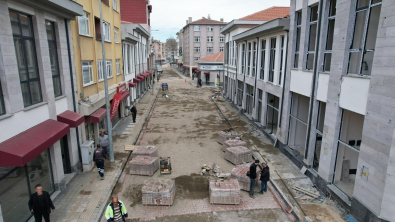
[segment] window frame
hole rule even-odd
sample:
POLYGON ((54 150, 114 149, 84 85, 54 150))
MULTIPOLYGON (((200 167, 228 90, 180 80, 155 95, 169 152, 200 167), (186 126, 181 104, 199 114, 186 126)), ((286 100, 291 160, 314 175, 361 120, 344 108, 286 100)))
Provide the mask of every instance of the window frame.
POLYGON ((194 57, 194 61, 196 61, 200 60, 200 57, 194 57))
POLYGON ((200 42, 200 36, 194 36, 194 42, 200 42), (196 41, 197 40, 199 41, 196 41))
POLYGON ((114 43, 119 43, 119 29, 118 28, 114 26, 114 43))
POLYGON ((91 36, 90 27, 90 13, 89 13, 85 11, 83 11, 83 16, 78 16, 78 23, 79 35, 88 36, 90 37, 91 36), (80 19, 84 19, 84 23, 85 22, 87 27, 86 28, 88 33, 87 34, 81 33, 80 24, 80 19))
POLYGON ((265 75, 265 71, 266 65, 265 67, 266 59, 266 39, 262 39, 261 42, 261 55, 260 60, 261 58, 260 63, 261 63, 260 66, 260 74, 259 79, 264 80, 265 75))
POLYGON ((299 53, 301 40, 301 36, 302 18, 302 11, 299 11, 294 14, 296 14, 296 18, 295 23, 296 24, 295 29, 296 38, 295 45, 294 61, 293 68, 297 69, 298 67, 299 69, 299 59, 300 55, 299 53))
POLYGON ((111 28, 110 23, 103 21, 103 30, 104 34, 103 32, 104 41, 107 42, 111 42, 111 28))
POLYGON ((90 85, 94 83, 93 74, 93 70, 92 61, 86 60, 85 60, 81 61, 82 78, 83 86, 84 87, 90 85), (84 67, 87 67, 90 71, 90 82, 86 83, 84 81, 84 71, 83 73, 84 67), (84 65, 84 62, 88 62, 88 65, 84 65))
POLYGON ((285 36, 283 35, 280 36, 281 41, 280 46, 280 56, 279 73, 278 84, 280 85, 282 84, 283 68, 283 62, 285 42, 285 36))
POLYGON ((252 75, 250 76, 255 77, 257 65, 257 49, 258 45, 256 41, 254 41, 252 45, 253 46, 252 51, 252 73, 251 73, 252 75))
POLYGON ((223 52, 224 51, 224 47, 220 47, 220 52, 223 52))
POLYGON ((104 75, 103 64, 103 60, 97 60, 97 64, 98 80, 99 82, 104 81, 104 75))
POLYGON ((220 36, 220 42, 224 42, 225 36, 221 35, 223 36, 220 36))
POLYGON ((118 11, 117 8, 118 10, 117 4, 118 6, 117 2, 118 4, 117 0, 113 0, 113 10, 118 11))
POLYGON ((54 60, 56 60, 56 63, 54 68, 57 69, 57 73, 55 76, 52 67, 52 63, 51 66, 52 78, 53 82, 54 92, 55 98, 63 95, 62 86, 62 84, 60 72, 58 54, 57 47, 56 34, 55 27, 55 23, 51 21, 47 20, 45 20, 46 26, 48 22, 49 23, 51 24, 53 39, 51 40, 47 37, 48 44, 49 56, 51 59, 51 51, 49 45, 52 44, 53 44, 55 53, 54 56, 54 60), (58 78, 59 80, 60 92, 61 93, 57 95, 56 93, 55 86, 55 79, 58 78))
POLYGON ((246 62, 246 63, 247 68, 246 66, 247 73, 245 74, 250 75, 251 67, 251 56, 252 46, 251 42, 248 42, 247 44, 248 48, 247 46, 246 62))
POLYGON ((213 36, 207 36, 207 42, 213 42, 213 36))
POLYGON ((5 115, 7 112, 6 111, 4 99, 4 96, 2 88, 2 83, 0 80, 0 116, 3 115, 5 115))
POLYGON ((194 47, 194 52, 196 53, 200 52, 200 47, 194 47))
POLYGON ((328 56, 330 56, 330 60, 331 62, 333 43, 334 33, 334 29, 332 35, 332 42, 331 49, 328 49, 328 41, 330 33, 329 31, 331 22, 333 21, 335 23, 332 25, 335 25, 336 13, 336 6, 337 0, 328 0, 328 5, 329 7, 327 19, 327 31, 325 47, 323 58, 322 69, 323 72, 330 72, 330 68, 331 64, 329 61, 329 67, 326 67, 327 57, 328 56), (332 9, 334 9, 335 13, 333 15, 332 9), (333 4, 334 2, 334 8, 332 8, 333 4))
POLYGON ((207 52, 213 52, 213 47, 207 47, 207 52))
POLYGON ((112 69, 112 60, 105 60, 106 62, 107 75, 107 79, 110 78, 114 77, 113 76, 112 69))
POLYGON ((207 30, 208 32, 212 32, 213 30, 213 26, 207 26, 207 30))
POLYGON ((272 37, 271 39, 270 37, 270 48, 269 63, 268 78, 268 82, 274 83, 275 68, 276 50, 277 39, 276 37, 272 37))
POLYGON ((314 62, 315 50, 317 42, 316 39, 317 41, 318 22, 318 7, 320 6, 316 5, 314 5, 309 7, 310 12, 309 13, 309 22, 308 24, 309 30, 308 34, 309 38, 308 40, 306 50, 307 48, 305 65, 305 70, 310 71, 312 71, 314 66, 314 62), (314 39, 312 39, 311 33, 312 29, 312 25, 313 27, 315 25, 316 27, 314 39), (316 7, 317 11, 317 15, 316 20, 312 20, 314 15, 313 13, 316 7), (312 56, 313 59, 312 60, 311 69, 309 69, 309 56, 312 56), (310 49, 309 51, 309 48, 311 41, 314 41, 314 49, 312 50, 310 49))
POLYGON ((241 52, 241 74, 245 75, 245 57, 244 59, 245 55, 245 51, 246 45, 245 43, 242 43, 241 52))
POLYGON ((116 75, 121 75, 122 74, 121 69, 120 59, 116 59, 116 75))
POLYGON ((194 25, 194 31, 200 31, 200 25, 194 25))

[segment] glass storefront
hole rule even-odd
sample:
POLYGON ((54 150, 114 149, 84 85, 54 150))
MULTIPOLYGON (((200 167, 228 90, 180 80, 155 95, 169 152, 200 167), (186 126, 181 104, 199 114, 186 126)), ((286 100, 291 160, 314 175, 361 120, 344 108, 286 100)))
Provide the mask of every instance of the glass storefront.
POLYGON ((28 202, 31 194, 35 192, 35 188, 36 184, 41 184, 44 190, 52 194, 54 191, 54 185, 52 175, 51 163, 49 150, 47 149, 23 167, 18 167, 14 168, 10 167, 0 167, 0 202, 4 221, 26 221, 31 215, 28 206, 28 202))

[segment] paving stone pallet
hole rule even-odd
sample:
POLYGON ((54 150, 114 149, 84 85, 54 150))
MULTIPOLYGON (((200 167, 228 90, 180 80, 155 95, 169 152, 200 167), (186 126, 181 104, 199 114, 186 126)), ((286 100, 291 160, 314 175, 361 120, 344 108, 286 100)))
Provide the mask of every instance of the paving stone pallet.
POLYGON ((142 156, 138 155, 140 156, 138 156, 134 158, 129 162, 130 166, 130 174, 137 175, 145 175, 152 176, 159 168, 158 157, 142 156))
POLYGON ((146 180, 143 187, 142 188, 142 203, 145 205, 162 205, 169 206, 173 204, 175 196, 175 181, 170 179, 149 179, 151 180, 146 180))
POLYGON ((132 159, 140 155, 144 156, 157 157, 158 157, 158 151, 157 147, 153 146, 140 146, 135 148, 132 154, 132 159))
POLYGON ((236 131, 232 130, 227 130, 229 131, 221 131, 218 133, 218 137, 217 142, 221 144, 222 146, 224 142, 228 140, 235 139, 236 137, 240 137, 240 136, 236 131))
POLYGON ((241 138, 237 137, 234 139, 227 140, 223 142, 222 151, 226 152, 226 148, 240 146, 247 147, 247 143, 244 141, 243 141, 239 139, 241 138))
POLYGON ((240 146, 236 147, 230 147, 226 149, 225 154, 225 159, 232 163, 236 165, 252 162, 253 158, 252 157, 252 152, 248 148, 240 146))
POLYGON ((218 180, 220 181, 211 180, 209 183, 209 188, 210 204, 229 204, 238 205, 240 202, 240 187, 239 182, 235 179, 231 179, 229 180, 218 180))

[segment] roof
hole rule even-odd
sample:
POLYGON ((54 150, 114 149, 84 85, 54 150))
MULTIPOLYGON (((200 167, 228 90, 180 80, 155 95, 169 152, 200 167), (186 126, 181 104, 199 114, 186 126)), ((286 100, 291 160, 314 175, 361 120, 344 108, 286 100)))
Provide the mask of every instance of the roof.
POLYGON ((197 62, 223 62, 224 60, 224 52, 222 51, 223 52, 219 52, 206 57, 202 58, 197 62))
POLYGON ((268 8, 263 10, 244 17, 240 18, 240 20, 262 20, 267 21, 272 20, 276 18, 283 18, 289 15, 290 9, 290 7, 280 7, 274 6, 270 8, 268 8))
POLYGON ((188 24, 227 24, 227 23, 219 21, 209 19, 203 18, 198 20, 197 20, 190 23, 188 24))
POLYGON ((277 18, 267 22, 241 33, 234 36, 233 35, 233 40, 237 42, 253 38, 263 36, 261 35, 266 35, 281 31, 288 30, 289 30, 289 22, 290 24, 289 18, 277 18))

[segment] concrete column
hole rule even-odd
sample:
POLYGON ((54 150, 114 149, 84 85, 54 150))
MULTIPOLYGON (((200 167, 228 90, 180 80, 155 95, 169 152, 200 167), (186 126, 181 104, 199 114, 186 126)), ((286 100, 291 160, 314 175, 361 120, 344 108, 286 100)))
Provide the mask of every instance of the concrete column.
POLYGON ((64 189, 66 185, 65 183, 65 179, 63 166, 61 150, 60 141, 58 141, 55 143, 49 148, 51 161, 52 167, 52 172, 55 188, 55 190, 59 190, 60 191, 64 189))

